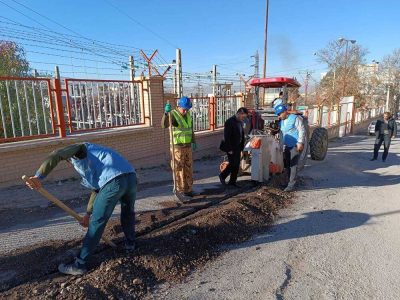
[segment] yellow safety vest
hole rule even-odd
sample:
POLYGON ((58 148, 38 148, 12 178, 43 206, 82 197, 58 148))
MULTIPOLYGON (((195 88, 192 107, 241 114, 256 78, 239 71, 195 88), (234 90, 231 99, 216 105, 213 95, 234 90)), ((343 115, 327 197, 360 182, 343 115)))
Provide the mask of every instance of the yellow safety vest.
POLYGON ((189 112, 187 112, 186 117, 186 118, 180 114, 177 110, 172 110, 172 114, 177 122, 178 123, 178 127, 173 127, 173 142, 175 145, 178 144, 190 144, 192 141, 192 136, 193 132, 192 125, 192 120, 191 116, 189 112))

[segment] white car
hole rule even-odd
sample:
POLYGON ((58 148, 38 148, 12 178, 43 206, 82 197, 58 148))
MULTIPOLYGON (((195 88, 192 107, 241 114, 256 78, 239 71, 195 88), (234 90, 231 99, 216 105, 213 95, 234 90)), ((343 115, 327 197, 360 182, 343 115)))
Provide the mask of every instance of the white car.
POLYGON ((375 131, 376 121, 373 121, 369 124, 368 129, 368 134, 371 135, 375 135, 375 131))

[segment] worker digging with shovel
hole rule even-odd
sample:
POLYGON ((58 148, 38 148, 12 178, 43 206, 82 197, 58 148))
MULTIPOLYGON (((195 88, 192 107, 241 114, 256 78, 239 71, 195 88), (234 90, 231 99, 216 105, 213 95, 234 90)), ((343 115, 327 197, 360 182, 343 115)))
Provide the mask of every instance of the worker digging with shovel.
POLYGON ((172 160, 171 164, 173 173, 174 185, 174 192, 177 199, 182 202, 190 201, 194 195, 192 188, 193 184, 193 160, 192 151, 195 151, 197 147, 195 140, 195 135, 193 130, 192 119, 190 112, 192 105, 191 100, 187 97, 183 97, 178 100, 176 109, 172 110, 171 104, 167 103, 164 108, 164 114, 161 122, 162 128, 170 128, 171 146, 171 152, 172 160))
POLYGON ((134 167, 124 158, 118 153, 111 149, 99 145, 88 143, 75 144, 52 152, 42 164, 34 176, 30 177, 26 184, 32 189, 41 189, 42 182, 57 165, 60 161, 64 160, 72 164, 72 165, 82 178, 82 185, 92 190, 87 212, 82 220, 81 225, 88 228, 81 250, 74 263, 68 264, 60 264, 58 268, 61 273, 73 275, 81 275, 87 272, 87 262, 101 238, 107 223, 112 214, 115 207, 120 200, 121 204, 121 224, 126 239, 124 248, 129 251, 135 250, 135 227, 134 204, 136 199, 137 183, 136 173, 134 167))

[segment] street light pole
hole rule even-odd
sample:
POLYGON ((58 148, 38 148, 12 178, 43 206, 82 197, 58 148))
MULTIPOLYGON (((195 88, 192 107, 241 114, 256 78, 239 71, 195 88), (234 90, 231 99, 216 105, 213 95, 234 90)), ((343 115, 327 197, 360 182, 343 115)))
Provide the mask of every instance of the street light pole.
POLYGON ((348 51, 348 43, 350 42, 353 44, 357 43, 356 42, 356 40, 352 40, 343 38, 339 38, 338 42, 339 41, 341 43, 345 42, 346 43, 345 58, 345 64, 343 80, 344 80, 343 86, 342 97, 344 97, 346 93, 346 86, 347 72, 348 74, 347 69, 348 51))
MULTIPOLYGON (((344 80, 343 85, 342 97, 345 97, 346 91, 346 84, 348 70, 347 72, 348 49, 348 43, 350 42, 353 44, 357 43, 356 42, 356 40, 352 40, 343 38, 339 38, 338 42, 339 41, 341 43, 346 42, 345 59, 345 64, 343 80, 344 80)), ((350 126, 350 132, 353 132, 354 125, 355 107, 355 103, 353 103, 352 110, 350 126)), ((338 105, 338 114, 340 114, 339 110, 340 104, 340 100, 339 98, 338 105)))
POLYGON ((387 95, 386 100, 385 111, 389 111, 389 107, 390 95, 390 84, 388 84, 387 87, 387 95))
POLYGON ((350 41, 346 40, 345 42, 346 42, 345 59, 345 64, 343 80, 344 80, 343 87, 342 97, 345 97, 346 91, 346 87, 347 71, 347 67, 348 51, 348 42, 350 41))

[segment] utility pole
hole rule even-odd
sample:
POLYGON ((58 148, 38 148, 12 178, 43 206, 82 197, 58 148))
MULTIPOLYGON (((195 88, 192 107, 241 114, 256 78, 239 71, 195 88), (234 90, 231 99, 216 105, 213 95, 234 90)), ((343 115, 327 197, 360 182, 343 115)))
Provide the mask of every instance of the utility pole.
POLYGON ((175 69, 172 75, 173 83, 173 91, 174 95, 178 95, 177 82, 177 71, 175 66, 175 69))
POLYGON ((218 91, 216 91, 217 81, 217 65, 213 65, 212 74, 213 90, 213 95, 216 96, 216 92, 218 91))
POLYGON ((257 49, 256 52, 253 56, 250 57, 253 58, 254 58, 254 64, 250 66, 253 67, 254 67, 254 76, 252 77, 256 78, 259 78, 259 54, 257 49))
POLYGON ((58 66, 55 66, 55 72, 54 73, 55 79, 59 79, 58 80, 60 79, 60 75, 59 68, 58 66))
POLYGON ((266 69, 267 51, 267 46, 268 28, 268 16, 269 0, 266 0, 266 8, 265 25, 265 32, 264 49, 264 60, 263 73, 263 77, 266 78, 266 69))
POLYGON ((308 90, 309 80, 311 76, 312 72, 311 72, 307 70, 306 72, 305 81, 305 99, 304 103, 305 107, 307 105, 308 95, 308 90))
MULTIPOLYGON (((138 93, 137 88, 135 84, 133 84, 134 79, 135 81, 135 69, 134 62, 134 58, 131 54, 131 56, 129 56, 129 60, 130 76, 130 80, 132 83, 130 83, 131 97, 133 99, 138 99, 138 93)), ((130 112, 131 110, 131 105, 132 101, 128 101, 128 108, 130 112)), ((130 114, 127 112, 124 113, 128 116, 130 114)))
POLYGON ((133 81, 134 81, 135 77, 135 71, 134 62, 134 58, 131 54, 131 56, 129 56, 129 60, 130 72, 130 80, 133 81))
POLYGON ((175 70, 176 76, 175 74, 176 85, 177 95, 180 99, 183 95, 182 74, 182 68, 181 53, 181 49, 177 48, 176 51, 176 66, 175 70))

